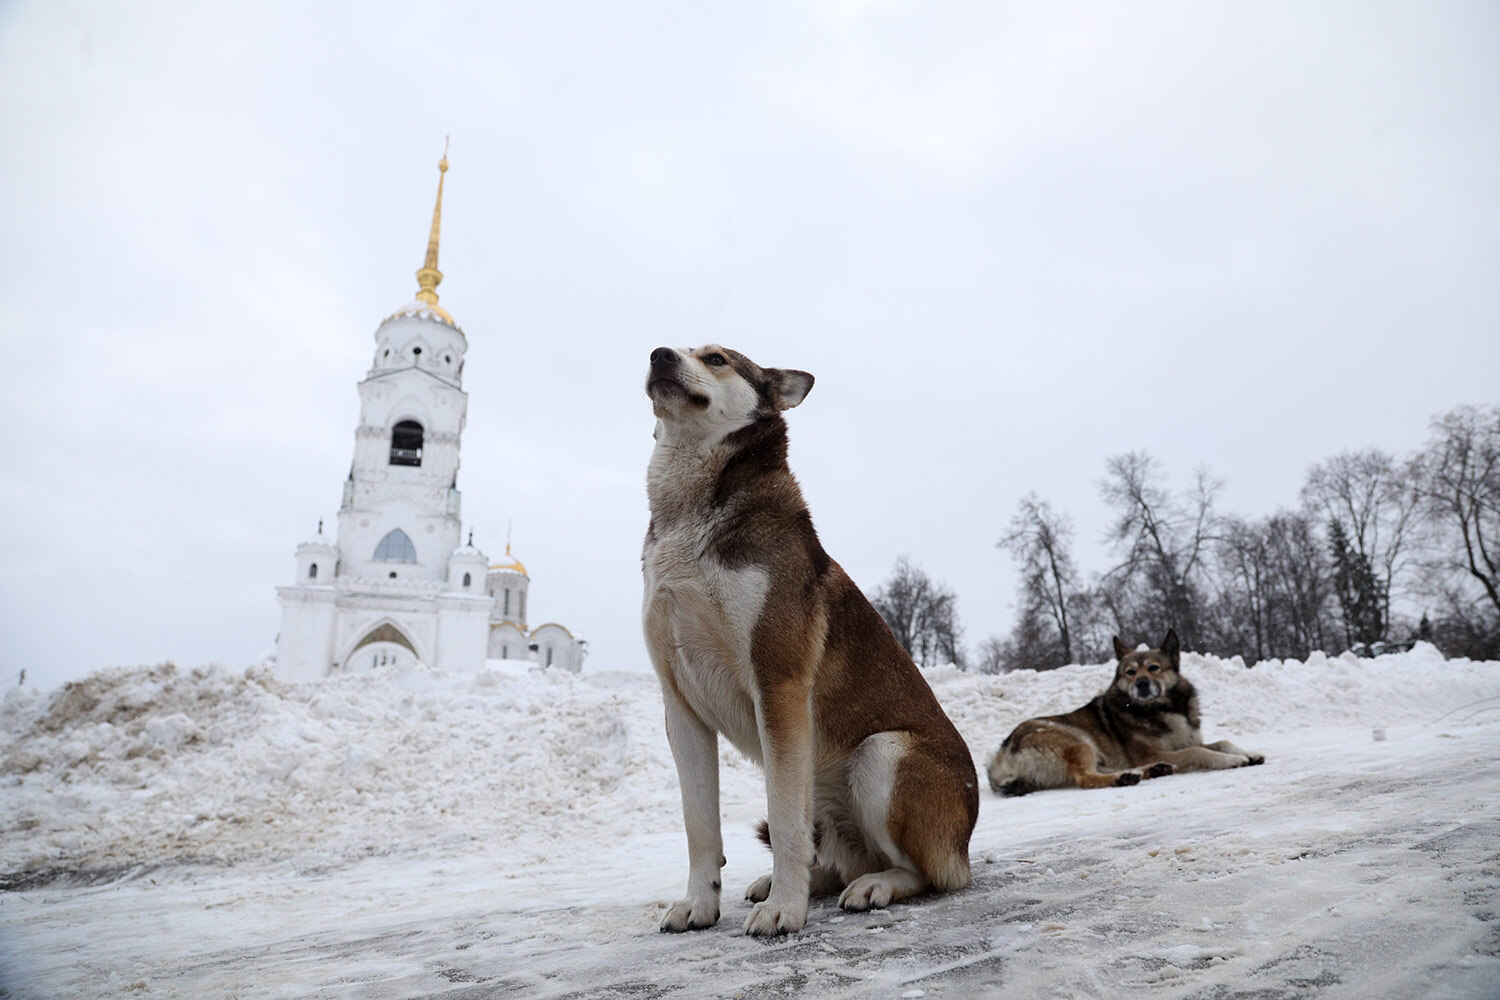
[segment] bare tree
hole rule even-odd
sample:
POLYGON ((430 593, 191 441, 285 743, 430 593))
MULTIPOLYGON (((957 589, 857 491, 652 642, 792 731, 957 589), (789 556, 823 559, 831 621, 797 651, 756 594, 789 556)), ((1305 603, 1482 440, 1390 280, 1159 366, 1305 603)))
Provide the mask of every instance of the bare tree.
POLYGON ((1214 647, 1224 655, 1244 655, 1253 662, 1265 659, 1270 637, 1271 572, 1264 528, 1261 524, 1236 517, 1224 519, 1218 541, 1221 569, 1219 580, 1220 591, 1214 630, 1214 647))
POLYGON ((1252 661, 1273 657, 1301 656, 1322 646, 1328 612, 1330 589, 1324 551, 1308 517, 1300 513, 1283 511, 1269 518, 1253 521, 1235 517, 1225 519, 1217 536, 1218 566, 1215 574, 1218 596, 1211 628, 1213 645, 1223 653, 1241 655, 1252 661))
POLYGON ((1330 625, 1330 583, 1320 540, 1310 519, 1300 512, 1280 511, 1266 522, 1265 529, 1269 562, 1275 583, 1281 628, 1283 637, 1276 656, 1304 655, 1311 650, 1323 649, 1330 625))
POLYGON ((1375 448, 1356 452, 1344 452, 1310 468, 1301 499, 1310 511, 1340 525, 1352 556, 1347 565, 1357 568, 1361 562, 1368 565, 1379 588, 1377 596, 1381 634, 1389 633, 1392 595, 1407 566, 1408 545, 1419 521, 1419 496, 1409 483, 1409 474, 1388 454, 1375 448))
POLYGON ((1200 618, 1203 603, 1205 563, 1216 522, 1213 503, 1222 484, 1201 469, 1197 474, 1193 491, 1183 500, 1174 499, 1163 484, 1159 464, 1146 452, 1134 452, 1108 458, 1106 478, 1100 484, 1101 497, 1118 512, 1108 537, 1123 559, 1102 581, 1105 600, 1115 612, 1119 629, 1128 634, 1157 634, 1175 627, 1186 647, 1200 646, 1204 638, 1200 618))
POLYGON ((1478 584, 1496 612, 1500 614, 1500 407, 1466 407, 1454 410, 1433 422, 1434 435, 1419 462, 1418 488, 1426 515, 1455 542, 1450 563, 1478 584))
POLYGON ((955 593, 945 585, 933 581, 905 555, 897 559, 892 575, 869 599, 883 617, 897 639, 918 664, 925 667, 947 662, 962 667, 966 665, 959 644, 962 631, 957 618, 955 593))
POLYGON ((1071 553, 1074 530, 1068 518, 1052 509, 1050 503, 1033 492, 1021 499, 1011 521, 1008 533, 997 545, 1011 552, 1020 565, 1021 580, 1020 587, 1023 612, 1044 613, 1056 630, 1062 664, 1075 662, 1068 606, 1081 587, 1071 553))
POLYGON ((978 672, 984 674, 996 674, 1008 671, 1005 641, 1001 637, 992 635, 981 641, 976 652, 975 665, 978 672))

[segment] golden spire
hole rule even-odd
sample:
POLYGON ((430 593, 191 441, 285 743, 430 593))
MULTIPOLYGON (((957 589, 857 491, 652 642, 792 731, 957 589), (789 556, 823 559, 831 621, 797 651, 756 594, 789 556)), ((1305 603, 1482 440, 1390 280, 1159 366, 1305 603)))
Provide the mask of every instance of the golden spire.
POLYGON ((424 265, 416 273, 419 283, 419 290, 416 296, 418 300, 433 306, 437 306, 438 300, 436 289, 443 277, 438 267, 439 240, 444 176, 448 169, 447 153, 448 149, 448 142, 445 136, 445 148, 443 157, 439 164, 440 178, 429 240, 424 265))

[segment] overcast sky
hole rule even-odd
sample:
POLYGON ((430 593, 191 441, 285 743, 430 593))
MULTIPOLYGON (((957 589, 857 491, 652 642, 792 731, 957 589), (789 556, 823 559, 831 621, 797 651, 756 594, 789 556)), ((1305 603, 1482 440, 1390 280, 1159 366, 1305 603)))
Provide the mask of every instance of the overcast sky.
POLYGON ((445 134, 453 136, 444 210, 441 300, 468 333, 469 418, 458 485, 476 544, 498 558, 512 519, 515 551, 532 570, 532 621, 559 620, 592 640, 590 667, 646 669, 638 628, 645 467, 654 423, 641 385, 650 349, 721 341, 766 364, 811 370, 818 385, 791 419, 793 460, 827 549, 869 591, 904 552, 956 590, 969 644, 1011 626, 1016 578, 996 543, 1019 496, 1034 489, 1075 517, 1081 563, 1106 568, 1099 482, 1107 455, 1148 448, 1183 486, 1199 464, 1227 480, 1222 508, 1256 516, 1294 502, 1308 464, 1345 448, 1414 449, 1437 412, 1500 398, 1500 4, 556 3, 394 4, 18 2, 0 4, 0 416, 6 426, 0 573, 3 679, 51 685, 102 666, 153 662, 250 664, 272 649, 280 618, 273 586, 292 581, 294 547, 338 508, 376 325, 415 293, 445 134))

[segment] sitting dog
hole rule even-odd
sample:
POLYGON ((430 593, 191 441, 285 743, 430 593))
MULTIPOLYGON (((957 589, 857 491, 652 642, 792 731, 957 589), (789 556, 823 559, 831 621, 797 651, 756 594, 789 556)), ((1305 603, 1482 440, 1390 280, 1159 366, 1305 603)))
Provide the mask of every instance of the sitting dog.
POLYGON ((1113 645, 1119 662, 1112 685, 1088 704, 1070 713, 1024 721, 1006 738, 987 767, 991 788, 1000 795, 1015 796, 1039 790, 1072 786, 1090 788, 1133 785, 1142 780, 1184 771, 1233 768, 1264 763, 1264 756, 1244 750, 1227 741, 1203 745, 1197 695, 1191 683, 1180 674, 1180 646, 1175 630, 1169 630, 1160 649, 1134 652, 1114 636, 1113 645))
POLYGON ((646 386, 657 420, 647 482, 651 518, 643 548, 645 641, 663 690, 667 733, 679 776, 689 855, 687 896, 670 907, 660 925, 663 932, 705 928, 719 920, 722 855, 719 803, 717 733, 764 767, 773 871, 746 892, 754 902, 743 927, 752 936, 799 931, 805 923, 810 893, 842 892, 839 905, 851 910, 878 908, 933 887, 950 891, 970 884, 968 844, 978 813, 977 777, 969 750, 908 655, 860 590, 822 548, 789 463, 785 410, 802 403, 815 379, 803 371, 762 368, 736 351, 711 345, 696 350, 661 348, 652 351, 646 386))

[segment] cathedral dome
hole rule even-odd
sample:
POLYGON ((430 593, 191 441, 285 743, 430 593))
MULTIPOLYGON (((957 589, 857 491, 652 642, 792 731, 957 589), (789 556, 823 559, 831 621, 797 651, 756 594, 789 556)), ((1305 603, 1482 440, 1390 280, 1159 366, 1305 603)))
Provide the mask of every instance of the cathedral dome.
POLYGON ((490 572, 507 572, 516 573, 529 579, 529 574, 523 563, 511 553, 511 549, 508 542, 504 558, 499 562, 489 566, 490 572))
POLYGON ((382 325, 397 319, 410 318, 440 322, 462 333, 462 329, 448 312, 438 304, 418 300, 403 305, 395 310, 382 321, 382 325))
POLYGON ((472 529, 468 541, 463 545, 454 550, 449 556, 450 560, 462 560, 471 562, 486 563, 488 559, 482 551, 473 545, 472 529))

